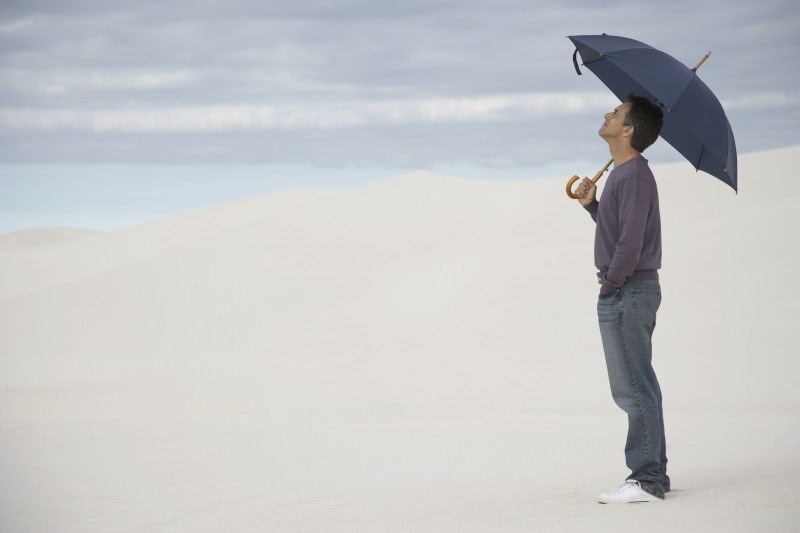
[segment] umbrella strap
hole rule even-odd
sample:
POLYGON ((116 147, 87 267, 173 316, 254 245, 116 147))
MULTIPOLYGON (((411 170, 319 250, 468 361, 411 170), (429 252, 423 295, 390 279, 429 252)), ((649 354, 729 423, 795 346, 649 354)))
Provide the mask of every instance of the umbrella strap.
POLYGON ((575 69, 578 75, 582 75, 582 74, 579 69, 577 60, 576 58, 578 51, 577 46, 573 54, 573 61, 575 69))

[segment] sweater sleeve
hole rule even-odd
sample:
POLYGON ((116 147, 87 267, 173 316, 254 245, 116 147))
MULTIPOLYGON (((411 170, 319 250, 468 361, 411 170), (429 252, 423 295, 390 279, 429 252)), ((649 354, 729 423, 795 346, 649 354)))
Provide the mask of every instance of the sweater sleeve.
POLYGON ((595 197, 591 203, 584 207, 589 213, 596 224, 597 221, 597 212, 599 203, 597 199, 595 197))
POLYGON ((617 196, 619 212, 619 226, 620 234, 610 266, 601 287, 601 294, 607 294, 622 286, 627 278, 633 273, 637 266, 643 246, 645 228, 650 205, 650 187, 647 182, 634 176, 621 179, 617 192, 617 196))

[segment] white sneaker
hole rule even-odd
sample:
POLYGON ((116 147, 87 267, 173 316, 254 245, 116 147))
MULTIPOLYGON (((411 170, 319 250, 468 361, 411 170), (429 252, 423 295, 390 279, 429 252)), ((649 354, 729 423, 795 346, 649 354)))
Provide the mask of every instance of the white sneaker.
POLYGON ((648 493, 641 488, 639 481, 631 479, 627 479, 622 485, 610 492, 600 494, 598 501, 601 503, 622 503, 645 502, 650 502, 659 500, 659 498, 648 493))

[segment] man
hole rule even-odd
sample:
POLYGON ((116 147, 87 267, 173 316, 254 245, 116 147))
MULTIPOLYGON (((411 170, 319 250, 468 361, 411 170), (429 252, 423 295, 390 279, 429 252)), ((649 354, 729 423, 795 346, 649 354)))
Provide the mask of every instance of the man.
POLYGON ((666 473, 667 463, 661 390, 652 365, 652 335, 661 298, 658 270, 661 266, 661 238, 658 193, 654 177, 642 152, 657 140, 663 124, 663 114, 660 108, 644 97, 630 93, 624 103, 605 115, 605 121, 598 133, 608 144, 615 165, 607 179, 601 201, 595 200, 596 186, 589 178, 584 178, 576 191, 579 203, 589 212, 596 225, 594 254, 600 292, 597 305, 598 318, 613 401, 628 414, 628 430, 625 451, 626 463, 631 472, 623 484, 598 498, 601 503, 621 503, 659 501, 670 489, 670 480, 666 473))

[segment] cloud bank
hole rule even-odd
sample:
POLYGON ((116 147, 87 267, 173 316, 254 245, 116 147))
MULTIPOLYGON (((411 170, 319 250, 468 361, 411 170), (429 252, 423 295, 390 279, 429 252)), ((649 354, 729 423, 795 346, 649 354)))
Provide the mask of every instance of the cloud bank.
POLYGON ((740 151, 758 150, 800 143, 797 131, 800 74, 785 63, 800 52, 800 9, 791 3, 674 2, 669 17, 658 4, 637 5, 635 18, 628 3, 610 2, 445 1, 434 4, 416 1, 389 6, 366 1, 273 3, 172 1, 151 5, 83 0, 70 2, 5 2, 0 8, 0 162, 196 162, 198 142, 212 142, 209 136, 230 135, 200 155, 209 163, 286 162, 326 165, 380 165, 400 158, 431 166, 441 162, 482 165, 492 159, 521 167, 558 153, 554 146, 593 145, 604 151, 595 134, 603 113, 617 104, 613 96, 588 70, 576 77, 571 60, 573 48, 565 35, 603 32, 637 38, 668 52, 689 66, 710 49, 713 53, 699 73, 720 98, 732 123, 740 151), (263 149, 263 134, 282 147, 278 154, 263 149), (342 157, 342 143, 362 148, 342 157), (316 142, 330 132, 336 141, 316 142), (643 22, 659 20, 642 32, 643 22))

